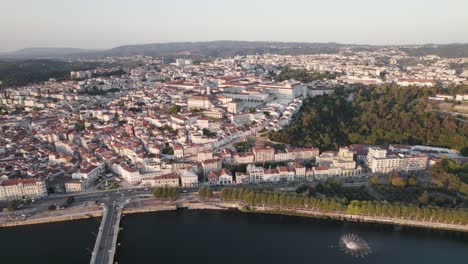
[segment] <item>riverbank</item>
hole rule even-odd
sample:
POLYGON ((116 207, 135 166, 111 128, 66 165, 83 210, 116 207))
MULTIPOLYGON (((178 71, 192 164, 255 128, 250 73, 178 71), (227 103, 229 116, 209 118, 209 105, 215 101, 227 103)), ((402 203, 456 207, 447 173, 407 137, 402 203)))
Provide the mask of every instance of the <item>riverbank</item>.
POLYGON ((69 214, 57 215, 45 217, 41 217, 22 220, 4 222, 0 222, 0 228, 5 227, 23 226, 28 225, 47 224, 45 223, 61 222, 92 218, 102 217, 103 213, 101 209, 96 211, 92 211, 84 212, 69 214))
POLYGON ((179 203, 170 205, 157 205, 141 206, 133 208, 126 208, 123 212, 128 214, 135 213, 141 213, 176 210, 182 208, 192 210, 238 210, 247 213, 258 213, 282 215, 328 219, 352 222, 372 223, 390 225, 395 225, 413 227, 442 230, 447 230, 451 231, 464 232, 468 233, 468 225, 459 224, 441 223, 426 221, 419 221, 404 219, 392 219, 368 216, 354 215, 342 213, 331 213, 318 211, 295 209, 284 209, 269 207, 245 207, 238 203, 219 202, 214 202, 179 203))
MULTIPOLYGON (((373 223, 389 225, 396 225, 431 229, 442 230, 447 230, 468 233, 468 225, 460 224, 441 223, 426 221, 418 221, 406 219, 395 219, 339 213, 334 213, 317 211, 300 209, 291 209, 268 207, 246 207, 238 203, 229 202, 211 201, 181 202, 171 202, 169 201, 163 202, 153 199, 148 199, 130 204, 123 209, 122 213, 127 214, 146 213, 164 211, 172 211, 180 209, 197 210, 238 210, 247 213, 258 213, 307 217, 354 222, 373 223)), ((30 219, 6 222, 0 222, 0 227, 7 227, 38 224, 67 221, 98 217, 102 217, 103 213, 101 209, 83 212, 66 214, 66 212, 62 212, 62 215, 54 215, 30 219)))
POLYGON ((390 225, 395 225, 430 229, 455 231, 468 233, 468 225, 431 222, 427 221, 419 221, 404 219, 393 219, 367 216, 355 215, 340 213, 332 213, 316 211, 295 209, 283 209, 268 207, 251 207, 249 208, 240 208, 241 211, 248 213, 260 213, 282 215, 306 217, 329 219, 352 222, 372 223, 390 225))

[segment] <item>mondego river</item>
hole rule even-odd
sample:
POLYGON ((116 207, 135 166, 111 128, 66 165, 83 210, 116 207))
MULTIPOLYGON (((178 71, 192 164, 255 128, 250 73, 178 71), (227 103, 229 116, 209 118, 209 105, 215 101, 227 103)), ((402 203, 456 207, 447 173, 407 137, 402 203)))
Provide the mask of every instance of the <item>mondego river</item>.
MULTIPOLYGON (((468 234, 444 231, 396 227, 388 225, 353 223, 297 217, 241 213, 227 211, 182 210, 174 211, 128 215, 123 216, 118 250, 115 261, 121 264, 180 264, 212 264, 226 263, 249 264, 340 263, 357 263, 398 264, 411 263, 436 264, 468 263, 468 234), (346 234, 353 234, 366 242, 373 252, 362 258, 353 256, 340 248, 340 238, 346 234)), ((31 263, 62 264, 89 263, 95 240, 94 233, 98 232, 99 222, 95 219, 8 228, 0 228, 1 264, 27 264, 31 263)))
POLYGON ((96 238, 95 235, 98 231, 100 223, 98 219, 88 219, 82 220, 45 224, 0 228, 0 264, 74 264, 89 263, 96 238))
POLYGON ((386 264, 421 263, 430 264, 468 263, 468 234, 389 226, 322 220, 285 216, 254 214, 247 214, 239 212, 182 210, 176 211, 131 215, 125 215, 122 221, 123 229, 119 241, 121 245, 118 250, 117 259, 119 264, 148 263, 194 264, 229 263, 255 264, 264 263, 272 264, 315 263, 371 263, 386 264), (340 237, 348 233, 355 234, 366 241, 372 250, 371 254, 361 259, 348 254, 340 248, 339 241, 340 237))

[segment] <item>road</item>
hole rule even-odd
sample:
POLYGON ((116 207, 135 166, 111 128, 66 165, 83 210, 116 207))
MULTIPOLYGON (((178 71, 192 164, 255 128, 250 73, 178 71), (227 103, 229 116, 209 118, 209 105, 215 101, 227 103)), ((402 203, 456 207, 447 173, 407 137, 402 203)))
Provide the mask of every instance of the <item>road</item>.
POLYGON ((100 232, 97 238, 96 243, 95 249, 93 253, 94 257, 91 261, 91 264, 97 263, 101 264, 109 263, 111 258, 113 259, 113 255, 111 256, 113 244, 113 236, 117 234, 114 233, 116 218, 121 216, 117 216, 117 201, 115 200, 110 202, 104 206, 105 216, 102 220, 101 225, 99 231, 100 232))

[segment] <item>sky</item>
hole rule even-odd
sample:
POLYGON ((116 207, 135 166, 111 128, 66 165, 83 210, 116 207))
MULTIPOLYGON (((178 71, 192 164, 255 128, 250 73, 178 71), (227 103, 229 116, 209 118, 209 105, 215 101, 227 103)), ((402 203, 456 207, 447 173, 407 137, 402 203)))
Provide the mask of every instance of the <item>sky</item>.
POLYGON ((280 0, 92 0, 0 0, 0 51, 8 51, 33 47, 67 47, 93 49, 106 49, 122 45, 188 41, 233 40, 264 41, 321 42, 335 42, 349 44, 376 44, 380 45, 395 44, 454 43, 468 43, 468 0, 280 0))

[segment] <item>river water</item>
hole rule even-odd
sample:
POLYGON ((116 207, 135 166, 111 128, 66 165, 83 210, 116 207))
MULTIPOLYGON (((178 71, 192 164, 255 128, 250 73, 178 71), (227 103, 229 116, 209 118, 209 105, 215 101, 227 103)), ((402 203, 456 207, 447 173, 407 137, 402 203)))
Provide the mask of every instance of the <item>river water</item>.
POLYGON ((98 219, 88 219, 82 220, 36 225, 0 228, 0 263, 5 264, 28 264, 32 263, 43 264, 74 264, 89 263, 91 256, 91 252, 94 246, 95 240, 93 233, 97 233, 100 224, 98 219))
MULTIPOLYGON (((149 263, 176 264, 180 263, 221 264, 231 263, 254 264, 267 263, 271 264, 318 263, 389 263, 436 264, 468 263, 468 234, 411 228, 405 228, 374 224, 361 224, 308 218, 255 214, 247 214, 239 212, 182 210, 142 214, 125 215, 122 220, 123 229, 119 237, 119 246, 116 258, 119 264, 142 264, 149 263), (347 254, 340 249, 338 240, 345 233, 354 233, 368 242, 373 252, 365 258, 356 258, 347 254)), ((88 249, 93 250, 95 237, 91 232, 96 233, 99 227, 99 221, 95 219, 8 228, 0 228, 0 264, 24 264, 35 263, 60 264, 89 263, 91 254, 88 249)))
POLYGON ((182 210, 176 211, 131 215, 125 215, 122 221, 123 230, 119 238, 121 245, 116 256, 120 264, 143 263, 198 263, 202 264, 217 263, 235 263, 250 264, 267 263, 271 264, 316 263, 399 263, 425 263, 468 263, 468 235, 461 233, 389 226, 373 224, 352 223, 296 217, 255 214, 247 214, 239 212, 182 210), (364 258, 357 258, 347 254, 340 249, 338 240, 345 233, 355 233, 369 243, 373 253, 364 258))

